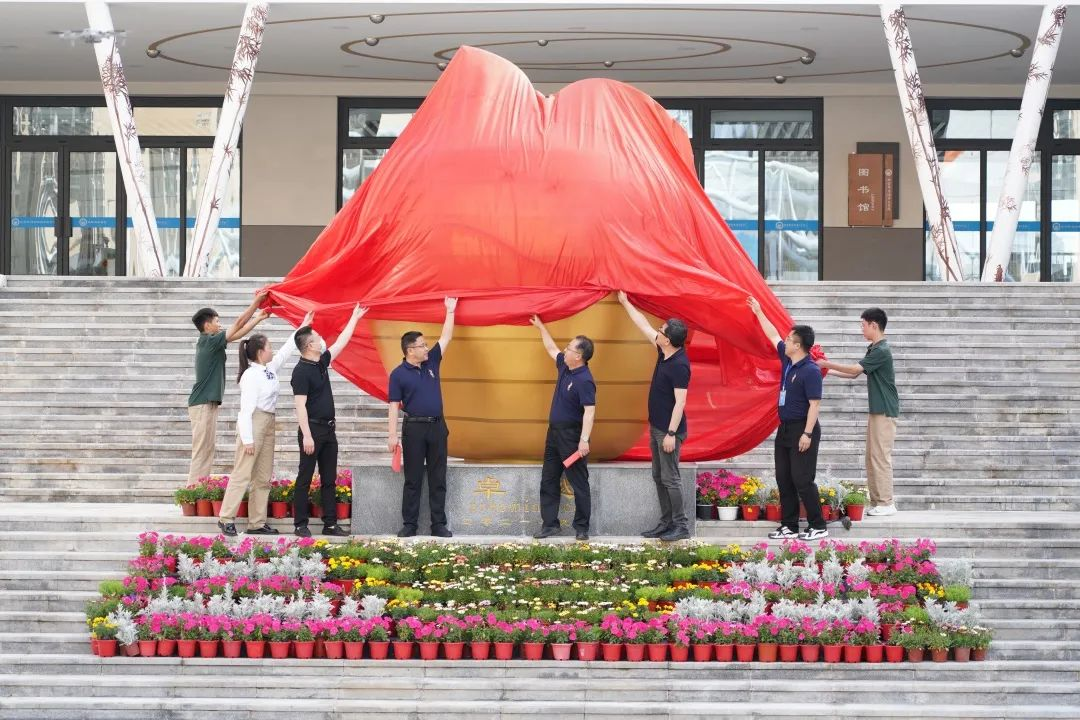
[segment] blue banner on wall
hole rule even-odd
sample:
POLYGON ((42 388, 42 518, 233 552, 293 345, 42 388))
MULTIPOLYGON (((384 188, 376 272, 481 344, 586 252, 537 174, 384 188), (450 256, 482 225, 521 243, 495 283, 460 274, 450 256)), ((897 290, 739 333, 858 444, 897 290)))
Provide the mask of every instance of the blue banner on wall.
MULTIPOLYGON (((764 225, 766 232, 787 230, 791 231, 802 231, 817 232, 819 224, 817 220, 777 219, 766 219, 764 225)), ((757 221, 752 219, 734 219, 725 221, 733 231, 757 231, 759 226, 757 221)))
MULTIPOLYGON (((71 218, 72 228, 105 229, 116 229, 116 219, 112 216, 82 216, 71 218)), ((11 227, 16 229, 39 228, 55 228, 56 216, 12 216, 11 221, 11 227)), ((157 225, 158 229, 180 229, 180 217, 157 217, 157 225)), ((221 217, 219 221, 219 227, 225 229, 240 229, 240 217, 221 217)), ((196 219, 192 217, 187 217, 186 228, 194 228, 196 219)), ((133 228, 133 222, 129 216, 125 225, 129 228, 133 228)))

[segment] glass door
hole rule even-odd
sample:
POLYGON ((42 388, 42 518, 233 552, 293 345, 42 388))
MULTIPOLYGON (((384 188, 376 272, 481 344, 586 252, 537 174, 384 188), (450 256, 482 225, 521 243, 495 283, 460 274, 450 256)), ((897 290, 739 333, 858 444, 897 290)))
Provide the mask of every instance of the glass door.
POLYGON ((53 275, 58 273, 60 255, 58 251, 60 231, 59 203, 60 151, 19 151, 11 153, 10 234, 11 274, 53 275))
POLYGON ((68 275, 117 275, 117 242, 118 226, 116 153, 100 151, 85 152, 72 150, 68 154, 67 193, 68 216, 62 228, 61 239, 66 240, 67 270, 68 275))

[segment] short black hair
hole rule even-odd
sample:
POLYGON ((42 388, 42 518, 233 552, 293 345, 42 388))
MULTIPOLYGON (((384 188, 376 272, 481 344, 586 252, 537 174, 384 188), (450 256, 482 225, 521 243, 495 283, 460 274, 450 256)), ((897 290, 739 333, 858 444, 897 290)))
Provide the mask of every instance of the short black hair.
POLYGON ((797 337, 802 349, 808 353, 815 343, 815 334, 812 327, 805 325, 794 325, 791 332, 797 337))
POLYGON ((880 331, 884 332, 887 324, 887 316, 884 310, 876 307, 872 307, 863 311, 861 315, 861 319, 869 323, 871 322, 876 323, 880 331))
POLYGON ((192 317, 192 322, 199 332, 203 332, 206 323, 215 318, 219 317, 217 311, 209 307, 205 307, 198 310, 192 317))
POLYGON ((594 351, 594 344, 586 335, 577 335, 574 339, 577 344, 577 348, 581 354, 583 361, 588 362, 593 357, 594 351))
POLYGON ((678 347, 682 347, 685 343, 688 333, 687 325, 681 320, 677 318, 669 318, 666 323, 666 332, 664 333, 673 346, 678 347))
POLYGON ((403 334, 401 338, 401 348, 403 355, 407 353, 407 348, 415 342, 418 338, 422 337, 423 333, 419 331, 410 331, 403 334))
POLYGON ((311 337, 314 332, 312 326, 308 325, 300 328, 296 331, 294 338, 295 345, 300 352, 303 352, 310 341, 311 337))

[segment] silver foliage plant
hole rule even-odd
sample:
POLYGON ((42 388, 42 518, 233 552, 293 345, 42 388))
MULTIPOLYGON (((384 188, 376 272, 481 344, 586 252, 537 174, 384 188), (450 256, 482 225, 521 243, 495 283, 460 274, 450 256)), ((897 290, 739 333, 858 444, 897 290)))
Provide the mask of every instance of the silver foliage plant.
POLYGON ((366 620, 374 619, 383 616, 387 602, 387 599, 374 595, 365 595, 362 599, 362 609, 359 614, 360 618, 366 620))
POLYGON ((942 580, 942 584, 946 586, 953 585, 960 585, 971 586, 974 578, 974 569, 971 560, 959 558, 945 558, 935 560, 935 564, 942 580))
POLYGON ((137 626, 131 613, 125 607, 119 607, 108 615, 106 620, 116 626, 116 638, 121 645, 132 645, 137 642, 138 638, 137 626))

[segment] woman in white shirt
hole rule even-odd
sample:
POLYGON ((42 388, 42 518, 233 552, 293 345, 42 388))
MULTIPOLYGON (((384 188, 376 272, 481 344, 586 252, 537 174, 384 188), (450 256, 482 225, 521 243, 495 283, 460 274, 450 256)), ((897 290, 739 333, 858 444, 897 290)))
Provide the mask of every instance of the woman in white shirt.
MULTIPOLYGON (((233 536, 237 534, 234 521, 245 492, 249 491, 247 534, 278 534, 266 521, 267 505, 275 451, 275 414, 280 386, 277 372, 295 350, 294 332, 275 355, 267 336, 258 333, 240 342, 239 361, 240 408, 237 419, 238 440, 234 465, 220 511, 218 526, 225 535, 233 536)), ((309 313, 300 326, 310 325, 313 314, 309 313)))

